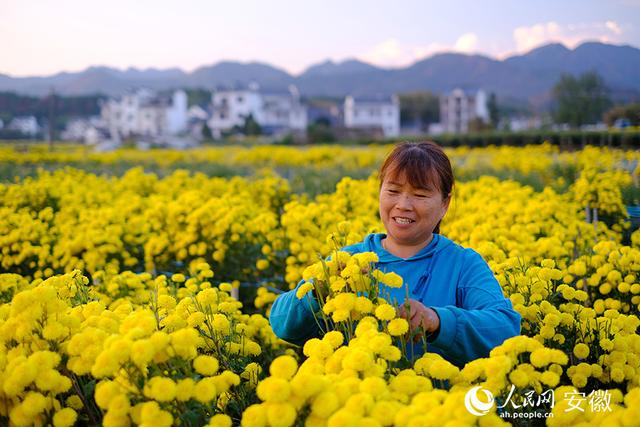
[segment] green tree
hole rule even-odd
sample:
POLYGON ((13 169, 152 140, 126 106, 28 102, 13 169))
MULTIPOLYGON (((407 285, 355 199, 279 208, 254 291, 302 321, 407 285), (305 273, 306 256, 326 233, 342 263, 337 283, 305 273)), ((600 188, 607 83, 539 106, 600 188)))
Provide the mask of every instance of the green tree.
POLYGON ((319 118, 313 124, 308 125, 307 130, 307 138, 310 144, 314 144, 332 142, 336 140, 335 134, 331 128, 329 119, 324 118, 319 118))
POLYGON ((184 89, 187 95, 188 103, 189 108, 194 105, 198 105, 202 106, 207 105, 211 102, 211 91, 205 89, 196 89, 184 89))
POLYGON ((469 121, 468 126, 468 131, 471 132, 481 132, 488 131, 492 129, 491 125, 484 122, 481 118, 477 117, 469 121))
POLYGON ((496 94, 492 92, 489 97, 487 105, 488 110, 489 114, 489 119, 491 124, 494 129, 497 129, 499 121, 499 112, 496 94))
POLYGON ((609 96, 609 91, 600 75, 593 71, 582 74, 580 77, 575 77, 569 74, 563 74, 560 79, 553 88, 553 96, 555 103, 554 119, 556 123, 566 123, 573 127, 579 127, 584 124, 589 124, 598 122, 601 118, 603 113, 608 109, 611 103, 609 96))
POLYGON ((401 125, 405 126, 409 125, 413 126, 417 125, 421 128, 426 128, 431 123, 439 122, 439 97, 429 92, 415 92, 399 95, 400 109, 400 117, 401 125))
POLYGON ((211 130, 207 123, 205 122, 202 127, 202 136, 204 140, 209 141, 213 139, 212 131, 211 130))
POLYGON ((244 124, 242 128, 242 133, 247 136, 258 135, 262 135, 262 130, 260 125, 254 118, 252 114, 249 114, 245 119, 244 124))
POLYGON ((616 106, 610 110, 605 113, 604 117, 604 121, 608 126, 612 126, 617 119, 628 119, 631 126, 640 126, 640 103, 632 103, 634 104, 620 105, 616 106))

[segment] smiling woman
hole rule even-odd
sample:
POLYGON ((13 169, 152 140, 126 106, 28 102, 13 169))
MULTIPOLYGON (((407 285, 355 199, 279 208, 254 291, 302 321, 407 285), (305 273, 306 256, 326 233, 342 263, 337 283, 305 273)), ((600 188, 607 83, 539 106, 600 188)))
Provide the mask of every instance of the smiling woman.
POLYGON ((448 209, 452 194, 453 176, 449 159, 437 145, 430 143, 421 144, 404 144, 395 149, 386 159, 380 171, 380 181, 379 208, 381 218, 387 232, 386 238, 382 241, 385 249, 401 258, 409 258, 431 242, 434 232, 439 233, 440 223, 448 209))
MULTIPOLYGON (((439 146, 431 142, 401 144, 395 147, 384 163, 380 171, 379 211, 387 234, 370 234, 361 243, 343 248, 348 253, 374 252, 378 258, 376 268, 386 272, 394 272, 403 278, 403 287, 395 288, 381 284, 381 294, 386 295, 399 307, 399 314, 407 319, 412 330, 427 335, 428 349, 423 349, 419 343, 411 352, 418 354, 428 351, 437 353, 458 366, 476 358, 487 357, 491 349, 501 344, 505 339, 520 334, 520 317, 502 291, 490 268, 481 256, 472 249, 462 247, 440 234, 440 223, 447 212, 453 191, 454 179, 449 159, 439 146)), ((274 333, 284 340, 299 344, 322 333, 314 319, 313 305, 296 297, 296 292, 303 282, 294 290, 278 296, 269 315, 274 333)))

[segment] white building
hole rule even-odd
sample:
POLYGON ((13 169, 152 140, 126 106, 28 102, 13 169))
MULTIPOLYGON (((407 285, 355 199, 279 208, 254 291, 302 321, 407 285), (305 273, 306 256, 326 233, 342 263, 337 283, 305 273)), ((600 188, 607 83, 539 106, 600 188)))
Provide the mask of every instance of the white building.
POLYGON ((352 96, 346 96, 344 103, 344 123, 346 128, 374 128, 381 129, 385 137, 397 137, 400 133, 400 108, 397 95, 387 97, 382 97, 356 98, 352 96))
POLYGON ((212 115, 209 121, 209 126, 214 136, 219 137, 223 131, 227 131, 236 126, 241 126, 245 123, 245 119, 251 115, 259 124, 261 118, 262 104, 262 100, 256 86, 245 89, 234 89, 217 91, 212 94, 212 115))
POLYGON ((88 145, 96 145, 107 139, 106 133, 98 128, 94 127, 88 127, 84 133, 83 138, 84 143, 88 145))
POLYGON ((7 127, 7 129, 17 131, 25 135, 34 136, 40 131, 40 127, 35 116, 21 116, 13 118, 7 127))
POLYGON ((487 104, 487 96, 483 90, 471 91, 466 91, 457 87, 451 93, 440 96, 440 120, 442 127, 445 132, 456 133, 465 133, 469 131, 469 122, 475 119, 479 118, 485 123, 489 123, 489 114, 487 104))
POLYGON ((134 92, 128 93, 120 98, 112 98, 104 102, 101 106, 101 116, 106 126, 112 133, 116 133, 119 136, 126 137, 134 134, 139 133, 140 109, 142 104, 150 101, 153 97, 153 93, 145 89, 141 89, 134 92))
POLYGON ((209 114, 205 109, 198 105, 193 105, 193 106, 189 108, 188 113, 187 111, 188 120, 192 120, 205 121, 209 119, 209 114))
POLYGON ((89 145, 94 145, 106 137, 106 133, 103 120, 98 116, 85 118, 78 118, 69 120, 64 131, 60 135, 62 140, 71 141, 83 142, 89 145))
POLYGON ((300 96, 296 88, 291 86, 288 92, 276 93, 261 92, 257 84, 251 84, 248 88, 219 90, 212 94, 212 115, 208 123, 214 137, 220 137, 222 133, 232 130, 235 126, 242 127, 247 119, 250 115, 260 126, 265 134, 280 134, 292 132, 305 132, 307 125, 307 110, 300 100, 300 96))
POLYGON ((265 93, 263 96, 262 115, 260 124, 267 133, 272 133, 276 134, 291 131, 302 133, 306 132, 308 119, 306 106, 301 103, 298 89, 292 86, 287 93, 265 93))
POLYGON ((539 117, 512 117, 501 120, 498 127, 501 129, 507 129, 514 132, 530 130, 535 129, 540 129, 542 126, 542 119, 539 117))
POLYGON ((186 92, 182 90, 178 90, 173 93, 168 105, 165 108, 167 126, 166 130, 169 135, 177 135, 186 130, 188 119, 188 98, 186 92))
POLYGON ((204 126, 208 126, 207 123, 211 115, 208 110, 198 105, 194 105, 189 108, 187 115, 187 130, 186 134, 191 135, 191 137, 197 140, 201 140, 205 137, 204 130, 204 126))
POLYGON ((101 105, 101 116, 105 126, 112 134, 116 133, 120 137, 140 136, 155 137, 170 135, 176 135, 186 131, 188 118, 187 113, 188 102, 186 93, 180 89, 167 96, 159 96, 147 89, 141 89, 127 94, 118 99, 110 99, 101 105))
POLYGON ((129 135, 134 134, 142 136, 157 136, 166 134, 168 129, 168 123, 166 111, 159 100, 149 100, 138 107, 138 111, 134 119, 134 128, 129 133, 129 135))

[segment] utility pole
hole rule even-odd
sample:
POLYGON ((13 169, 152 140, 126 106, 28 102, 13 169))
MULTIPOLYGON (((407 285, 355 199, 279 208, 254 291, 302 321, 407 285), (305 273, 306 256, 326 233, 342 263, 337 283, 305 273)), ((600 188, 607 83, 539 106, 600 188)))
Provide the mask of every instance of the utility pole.
POLYGON ((48 143, 49 151, 51 152, 53 147, 54 129, 55 123, 54 125, 55 113, 55 91, 53 87, 52 87, 49 94, 48 105, 48 122, 49 120, 48 129, 48 143))

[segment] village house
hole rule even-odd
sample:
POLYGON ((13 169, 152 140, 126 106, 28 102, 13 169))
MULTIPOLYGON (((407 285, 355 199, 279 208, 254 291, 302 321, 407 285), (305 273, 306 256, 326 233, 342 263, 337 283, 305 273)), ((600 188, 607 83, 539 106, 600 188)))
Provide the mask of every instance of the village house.
POLYGON ((25 135, 33 137, 37 135, 41 131, 41 127, 39 125, 35 116, 20 116, 14 118, 8 123, 7 129, 19 132, 25 135))
POLYGON ((254 83, 245 88, 229 89, 223 89, 215 91, 212 96, 212 114, 208 123, 214 137, 219 138, 223 133, 231 131, 235 128, 241 128, 250 116, 260 125, 262 132, 268 135, 278 135, 290 133, 305 133, 307 125, 307 108, 301 103, 299 91, 294 86, 290 86, 288 92, 262 92, 257 84, 254 83))
POLYGON ((84 118, 76 118, 69 120, 64 131, 60 134, 61 140, 70 141, 83 142, 88 145, 94 145, 107 138, 108 136, 102 119, 99 115, 94 117, 84 118))
POLYGON ((187 96, 184 90, 176 90, 172 94, 160 96, 147 89, 139 89, 116 99, 112 98, 103 103, 101 107, 101 117, 105 126, 114 138, 124 138, 133 136, 155 138, 172 135, 177 135, 186 131, 188 119, 187 111, 187 96))
POLYGON ((442 131, 450 133, 467 133, 469 130, 469 123, 475 119, 480 119, 485 123, 489 123, 489 114, 487 104, 487 96, 483 90, 470 91, 457 88, 449 93, 445 94, 440 97, 440 122, 442 131))
POLYGON ((210 108, 198 105, 192 105, 189 109, 187 113, 187 133, 193 138, 197 140, 201 140, 206 137, 211 137, 204 134, 204 127, 207 126, 207 122, 211 116, 210 112, 210 108))
POLYGON ((400 133, 400 107, 398 97, 395 95, 391 96, 361 97, 346 96, 344 103, 344 124, 346 128, 371 130, 372 133, 381 131, 383 136, 387 138, 392 137, 397 137, 400 133))

